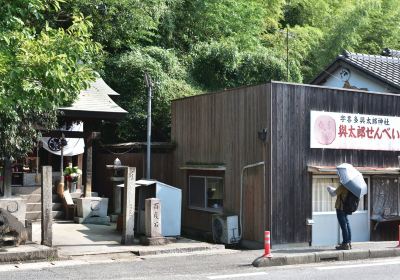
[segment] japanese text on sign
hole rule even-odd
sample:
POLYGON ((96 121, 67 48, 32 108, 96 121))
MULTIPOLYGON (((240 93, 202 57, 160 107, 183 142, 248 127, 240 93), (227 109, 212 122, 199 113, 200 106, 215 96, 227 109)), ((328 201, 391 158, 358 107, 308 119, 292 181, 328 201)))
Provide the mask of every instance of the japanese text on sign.
POLYGON ((329 112, 311 111, 310 134, 310 148, 342 149, 377 150, 400 151, 400 118, 396 117, 359 114, 329 112))

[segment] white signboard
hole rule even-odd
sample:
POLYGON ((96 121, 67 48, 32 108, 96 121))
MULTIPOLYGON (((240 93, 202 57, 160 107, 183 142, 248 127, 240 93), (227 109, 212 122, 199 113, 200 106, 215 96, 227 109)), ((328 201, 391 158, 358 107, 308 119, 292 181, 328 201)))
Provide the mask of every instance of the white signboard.
MULTIPOLYGON (((84 152, 84 148, 85 146, 83 138, 65 138, 67 145, 63 147, 63 156, 73 156, 85 153, 84 152)), ((61 139, 52 137, 43 137, 41 138, 43 148, 52 153, 57 155, 61 155, 61 139)), ((72 124, 68 131, 74 131, 83 132, 83 122, 78 122, 72 124)), ((64 127, 59 130, 62 131, 67 131, 64 127)))
POLYGON ((396 117, 372 115, 343 113, 316 111, 311 111, 310 128, 310 148, 341 149, 368 150, 400 151, 400 117, 396 117))

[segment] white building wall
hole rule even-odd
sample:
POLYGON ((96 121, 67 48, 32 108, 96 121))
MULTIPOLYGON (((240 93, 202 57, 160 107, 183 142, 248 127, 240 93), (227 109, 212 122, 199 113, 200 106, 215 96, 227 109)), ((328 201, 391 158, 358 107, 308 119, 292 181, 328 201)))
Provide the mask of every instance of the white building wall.
MULTIPOLYGON (((380 82, 373 78, 353 68, 345 67, 350 70, 350 77, 348 81, 350 85, 362 89, 367 89, 368 91, 381 92, 392 92, 385 84, 380 82)), ((322 86, 342 88, 344 87, 345 80, 340 79, 340 73, 343 68, 339 68, 329 77, 325 83, 321 84, 322 86)))

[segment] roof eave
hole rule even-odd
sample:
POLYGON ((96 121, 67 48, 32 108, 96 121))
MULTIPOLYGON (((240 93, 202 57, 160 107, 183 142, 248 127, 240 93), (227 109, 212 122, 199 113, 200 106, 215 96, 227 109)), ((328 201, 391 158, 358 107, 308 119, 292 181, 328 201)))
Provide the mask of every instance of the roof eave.
POLYGON ((93 111, 89 111, 69 109, 64 108, 58 110, 61 112, 61 117, 74 118, 80 119, 78 118, 87 119, 98 119, 105 120, 122 119, 126 116, 127 112, 115 112, 93 111))
POLYGON ((383 78, 378 75, 375 74, 375 73, 364 68, 359 66, 358 64, 354 63, 351 61, 344 59, 341 60, 347 63, 355 68, 356 68, 362 72, 363 72, 374 77, 376 79, 384 83, 389 85, 394 88, 400 90, 400 86, 387 80, 383 78))
POLYGON ((353 61, 348 60, 342 56, 339 56, 315 78, 309 83, 319 85, 327 76, 331 75, 333 71, 335 71, 338 67, 340 62, 344 62, 350 65, 360 71, 364 73, 372 76, 376 79, 398 90, 400 90, 400 86, 387 80, 364 68, 359 66, 358 64, 351 62, 353 61))
POLYGON ((333 72, 338 67, 334 67, 338 64, 339 60, 343 60, 341 56, 337 56, 335 60, 330 64, 317 76, 311 81, 308 83, 312 84, 317 85, 327 77, 327 76, 331 75, 331 72, 333 72), (331 71, 329 71, 330 69, 331 71))

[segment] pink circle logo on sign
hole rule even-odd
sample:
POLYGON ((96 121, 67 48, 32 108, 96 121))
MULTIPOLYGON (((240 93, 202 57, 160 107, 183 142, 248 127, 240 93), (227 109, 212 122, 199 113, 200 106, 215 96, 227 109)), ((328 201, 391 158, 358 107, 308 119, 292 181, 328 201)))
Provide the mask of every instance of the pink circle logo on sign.
POLYGON ((319 143, 323 145, 328 145, 332 143, 335 140, 336 136, 336 124, 335 120, 331 117, 326 115, 322 115, 316 118, 314 125, 314 136, 315 138, 318 142, 319 143))

